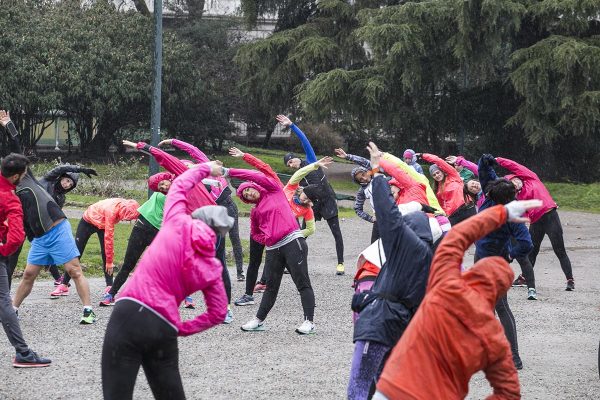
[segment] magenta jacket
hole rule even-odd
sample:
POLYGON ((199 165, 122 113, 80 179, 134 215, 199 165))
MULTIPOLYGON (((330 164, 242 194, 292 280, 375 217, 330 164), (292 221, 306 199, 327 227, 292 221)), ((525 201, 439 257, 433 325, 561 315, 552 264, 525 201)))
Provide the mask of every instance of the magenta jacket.
POLYGON ((251 210, 250 217, 251 226, 250 227, 252 239, 261 244, 268 246, 274 245, 292 232, 299 230, 298 223, 291 210, 287 199, 280 183, 258 171, 231 168, 228 175, 246 181, 237 188, 237 196, 243 201, 247 203, 242 194, 244 189, 251 187, 259 191, 261 195, 258 201, 251 210))
POLYGON ((523 182, 523 186, 521 190, 517 195, 518 200, 540 199, 543 203, 541 207, 532 209, 528 211, 527 215, 533 223, 537 222, 541 217, 549 211, 558 207, 545 186, 534 172, 514 161, 499 157, 495 157, 498 164, 512 173, 503 177, 509 180, 515 177, 519 178, 523 182))
POLYGON ((118 300, 128 299, 140 303, 153 311, 178 331, 178 336, 186 336, 201 332, 223 322, 227 311, 227 298, 221 276, 223 268, 219 260, 215 258, 215 248, 216 236, 212 229, 200 220, 193 219, 187 211, 188 205, 188 193, 194 189, 201 180, 207 177, 210 171, 208 166, 203 165, 189 170, 176 178, 171 186, 166 199, 163 222, 159 232, 140 260, 136 271, 118 297, 118 300), (179 312, 179 306, 186 296, 202 290, 207 310, 192 320, 182 321, 179 312))
MULTIPOLYGON (((174 139, 172 141, 172 145, 177 148, 184 151, 194 159, 198 163, 205 163, 211 160, 198 148, 190 144, 180 140, 174 139)), ((213 187, 210 192, 215 200, 219 198, 222 192, 228 185, 228 183, 226 179, 222 177, 216 177, 215 179, 220 182, 220 187, 213 187)))
POLYGON ((463 167, 468 169, 469 170, 473 173, 475 177, 478 177, 478 165, 472 162, 467 160, 463 157, 462 156, 458 156, 456 162, 456 164, 463 167))

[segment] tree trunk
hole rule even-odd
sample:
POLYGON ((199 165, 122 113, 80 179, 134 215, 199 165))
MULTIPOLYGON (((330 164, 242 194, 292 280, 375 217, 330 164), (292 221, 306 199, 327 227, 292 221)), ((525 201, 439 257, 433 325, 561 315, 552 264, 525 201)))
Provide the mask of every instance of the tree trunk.
POLYGON ((133 0, 136 10, 145 16, 150 17, 152 14, 149 10, 144 0, 133 0))

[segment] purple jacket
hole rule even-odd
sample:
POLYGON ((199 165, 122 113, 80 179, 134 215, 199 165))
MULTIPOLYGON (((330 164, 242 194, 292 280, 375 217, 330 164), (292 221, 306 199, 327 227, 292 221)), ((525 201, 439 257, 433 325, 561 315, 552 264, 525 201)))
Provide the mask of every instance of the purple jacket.
POLYGON ((187 194, 203 179, 209 175, 209 166, 203 165, 187 171, 175 179, 169 190, 164 209, 164 216, 161 229, 139 262, 136 272, 120 294, 119 299, 129 299, 142 304, 152 310, 178 331, 179 336, 186 336, 201 332, 223 322, 227 311, 227 298, 221 276, 223 268, 219 260, 215 258, 215 248, 216 236, 212 229, 201 221, 193 219, 186 211, 188 206, 187 194), (186 296, 202 290, 206 305, 206 311, 192 320, 180 321, 179 306, 186 296))
POLYGON ((523 186, 521 190, 517 195, 517 200, 522 200, 539 199, 544 203, 541 207, 532 209, 528 211, 527 215, 533 223, 537 222, 543 215, 549 211, 558 207, 545 186, 534 172, 514 161, 496 156, 496 160, 499 165, 512 173, 503 177, 508 180, 516 177, 522 180, 523 186))
POLYGON ((229 170, 229 175, 236 178, 247 181, 240 185, 237 190, 237 196, 243 201, 247 203, 242 194, 244 189, 251 187, 260 192, 260 197, 258 201, 252 209, 250 214, 251 230, 251 235, 252 239, 259 243, 269 246, 274 245, 292 232, 299 230, 298 224, 290 208, 284 192, 279 183, 260 172, 242 169, 232 169, 229 170))

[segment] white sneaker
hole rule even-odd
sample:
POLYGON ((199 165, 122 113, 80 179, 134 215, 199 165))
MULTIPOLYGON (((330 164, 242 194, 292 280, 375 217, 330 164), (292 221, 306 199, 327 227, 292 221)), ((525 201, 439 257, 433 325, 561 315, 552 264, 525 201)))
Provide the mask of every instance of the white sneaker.
POLYGON ((305 335, 317 333, 316 332, 315 326, 313 322, 306 319, 305 319, 303 323, 295 330, 299 334, 305 335))
POLYGON ((258 318, 254 318, 242 326, 241 325, 241 330, 246 331, 264 331, 265 329, 264 325, 264 321, 260 321, 258 318))

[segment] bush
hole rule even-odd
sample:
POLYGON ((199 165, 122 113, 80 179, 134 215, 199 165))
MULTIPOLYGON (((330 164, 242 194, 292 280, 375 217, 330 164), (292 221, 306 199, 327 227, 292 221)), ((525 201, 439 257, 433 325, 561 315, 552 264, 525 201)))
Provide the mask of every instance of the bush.
MULTIPOLYGON (((341 135, 329 125, 322 123, 317 124, 309 123, 303 123, 301 128, 308 138, 316 154, 333 154, 333 149, 344 147, 344 141, 341 135)), ((296 135, 292 133, 288 143, 290 148, 298 152, 302 152, 302 146, 296 135)))

